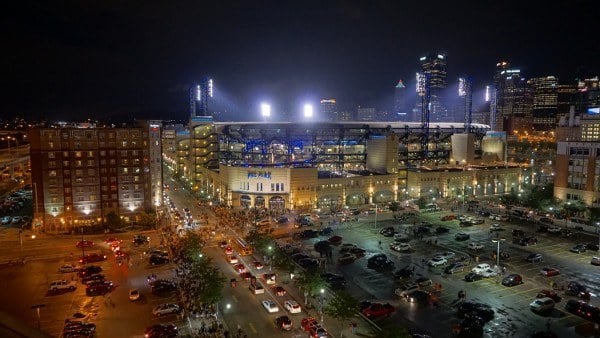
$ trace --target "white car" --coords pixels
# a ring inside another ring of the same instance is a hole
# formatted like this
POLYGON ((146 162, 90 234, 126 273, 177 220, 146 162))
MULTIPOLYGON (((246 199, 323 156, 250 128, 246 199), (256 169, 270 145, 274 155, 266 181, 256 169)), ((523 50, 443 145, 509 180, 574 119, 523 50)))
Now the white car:
POLYGON ((294 300, 288 300, 284 302, 284 307, 291 313, 300 313, 301 311, 301 306, 294 300))
POLYGON ((238 264, 239 262, 238 258, 235 256, 228 256, 228 261, 232 264, 238 264))
POLYGON ((12 219, 10 216, 4 216, 6 217, 2 217, 1 222, 1 224, 6 225, 11 223, 12 219))
POLYGON ((494 277, 498 275, 498 272, 495 270, 490 268, 481 272, 480 275, 485 278, 487 278, 494 277))
POLYGON ((262 301, 262 304, 265 309, 270 313, 278 312, 279 311, 279 307, 278 306, 274 301, 270 300, 264 300, 266 301, 262 301))
POLYGON ((474 242, 470 242, 468 245, 468 249, 473 250, 481 250, 483 249, 483 245, 474 242))
POLYGON ((153 315, 158 316, 166 315, 168 314, 179 313, 180 309, 180 305, 173 303, 166 303, 154 307, 152 311, 153 315))
POLYGON ((74 291, 77 287, 77 285, 75 281, 57 280, 50 282, 49 289, 51 291, 65 290, 74 291))
POLYGON ((439 256, 436 256, 428 261, 428 265, 432 267, 434 267, 447 264, 447 259, 443 257, 439 256))
POLYGON ((490 269, 490 265, 486 263, 481 263, 474 267, 471 271, 477 274, 481 274, 484 271, 488 269, 490 269))
POLYGON ((498 223, 493 223, 492 225, 491 223, 490 230, 495 231, 497 231, 502 230, 502 226, 498 223))
POLYGON ((545 298, 540 298, 536 299, 531 303, 530 304, 530 309, 533 311, 538 312, 542 312, 551 310, 555 307, 555 303, 554 300, 548 297, 543 297, 545 298))
POLYGON ((552 233, 558 233, 562 231, 561 227, 555 226, 549 226, 547 230, 547 232, 552 233))
POLYGON ((390 245, 390 249, 396 251, 401 252, 405 252, 413 250, 409 243, 391 243, 390 245))
POLYGON ((79 268, 76 266, 72 264, 67 263, 60 266, 58 270, 59 272, 64 273, 77 272, 79 268))

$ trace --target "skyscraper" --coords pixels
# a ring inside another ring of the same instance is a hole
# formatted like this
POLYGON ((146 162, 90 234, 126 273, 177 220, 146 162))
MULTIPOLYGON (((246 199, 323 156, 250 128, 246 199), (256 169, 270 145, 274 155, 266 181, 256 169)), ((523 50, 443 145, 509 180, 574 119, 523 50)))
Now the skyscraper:
POLYGON ((320 118, 326 121, 337 121, 338 119, 337 104, 335 99, 322 99, 320 102, 320 118))
POLYGON ((558 79, 553 76, 531 78, 527 83, 532 87, 533 93, 533 110, 532 114, 533 118, 533 126, 535 130, 544 131, 554 130, 557 126, 558 92, 558 79))
POLYGON ((532 125, 531 115, 532 105, 532 90, 527 84, 526 78, 521 77, 521 73, 519 69, 511 69, 509 62, 501 62, 497 64, 496 73, 494 77, 495 93, 495 100, 493 105, 494 125, 494 130, 501 131, 507 131, 510 135, 514 131, 521 131, 531 129, 532 125))
POLYGON ((444 90, 447 86, 446 58, 444 54, 439 54, 431 53, 420 58, 421 68, 422 75, 427 75, 429 80, 430 100, 430 118, 432 122, 445 122, 449 121, 447 109, 443 102, 442 96, 444 90))
POLYGON ((406 96, 406 88, 401 78, 395 87, 394 96, 394 111, 395 117, 398 121, 409 122, 409 115, 406 109, 405 94, 406 96))

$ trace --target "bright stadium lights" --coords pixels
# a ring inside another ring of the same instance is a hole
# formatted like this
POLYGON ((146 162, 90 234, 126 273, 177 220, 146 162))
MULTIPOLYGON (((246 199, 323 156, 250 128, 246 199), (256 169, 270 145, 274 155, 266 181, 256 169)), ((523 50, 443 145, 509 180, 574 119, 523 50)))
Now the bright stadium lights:
POLYGON ((312 118, 313 116, 313 107, 312 105, 307 103, 307 104, 304 105, 304 117, 307 118, 312 118))
POLYGON ((271 108, 270 104, 266 103, 261 103, 260 107, 261 111, 261 114, 263 118, 267 118, 271 116, 271 108))

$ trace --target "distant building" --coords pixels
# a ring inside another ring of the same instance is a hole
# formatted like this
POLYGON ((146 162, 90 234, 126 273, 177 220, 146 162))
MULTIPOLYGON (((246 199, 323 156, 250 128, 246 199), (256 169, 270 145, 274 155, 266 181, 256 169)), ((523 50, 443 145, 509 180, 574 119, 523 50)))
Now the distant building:
POLYGON ((401 78, 397 84, 396 84, 394 92, 394 108, 393 112, 396 116, 395 115, 395 120, 405 122, 410 122, 411 115, 407 108, 406 101, 405 103, 406 95, 406 87, 401 78))
POLYGON ((140 213, 149 210, 154 210, 162 204, 162 184, 161 157, 162 149, 160 121, 141 121, 137 127, 98 127, 87 125, 83 128, 79 125, 67 125, 60 127, 33 127, 29 131, 32 182, 35 188, 37 205, 34 209, 34 219, 43 225, 45 232, 70 231, 83 226, 102 225, 106 220, 107 214, 113 212, 127 223, 132 223, 140 219, 140 213))
POLYGON ((494 130, 501 131, 506 131, 510 136, 515 131, 531 130, 533 126, 531 113, 532 109, 533 94, 524 77, 522 77, 519 69, 510 68, 509 62, 501 62, 497 64, 496 73, 494 77, 495 93, 495 101, 493 114, 495 118, 494 125, 494 130))
MULTIPOLYGON (((447 86, 446 55, 439 53, 431 53, 425 56, 424 56, 419 59, 421 66, 421 76, 425 77, 429 80, 430 103, 430 122, 451 122, 446 105, 443 102, 443 93, 447 86)), ((417 104, 420 109, 421 105, 420 99, 417 104)), ((418 94, 422 97, 422 92, 418 94)))
POLYGON ((335 99, 322 99, 320 102, 320 116, 322 120, 327 121, 337 121, 338 119, 337 104, 335 99))
POLYGON ((547 76, 543 77, 539 77, 528 80, 528 85, 532 87, 533 91, 533 110, 532 114, 533 118, 533 128, 537 131, 550 131, 556 128, 558 120, 557 114, 558 110, 558 79, 553 76, 547 76))
POLYGON ((193 85, 190 89, 189 93, 190 101, 190 116, 205 116, 212 115, 209 110, 209 101, 213 96, 213 80, 205 76, 198 84, 193 85))
POLYGON ((360 105, 357 109, 356 120, 359 121, 375 121, 376 117, 376 109, 373 107, 360 107, 360 105))

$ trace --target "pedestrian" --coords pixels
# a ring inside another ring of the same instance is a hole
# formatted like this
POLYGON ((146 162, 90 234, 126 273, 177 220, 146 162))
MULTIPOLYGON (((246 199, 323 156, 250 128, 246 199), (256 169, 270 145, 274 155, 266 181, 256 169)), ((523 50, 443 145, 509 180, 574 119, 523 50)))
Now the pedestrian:
POLYGON ((380 239, 378 243, 379 244, 379 248, 382 248, 382 243, 380 239))
POLYGON ((415 273, 416 267, 416 265, 413 265, 412 270, 413 273, 415 273))
POLYGON ((351 324, 352 328, 352 333, 356 333, 357 325, 357 323, 356 322, 352 322, 351 324))

